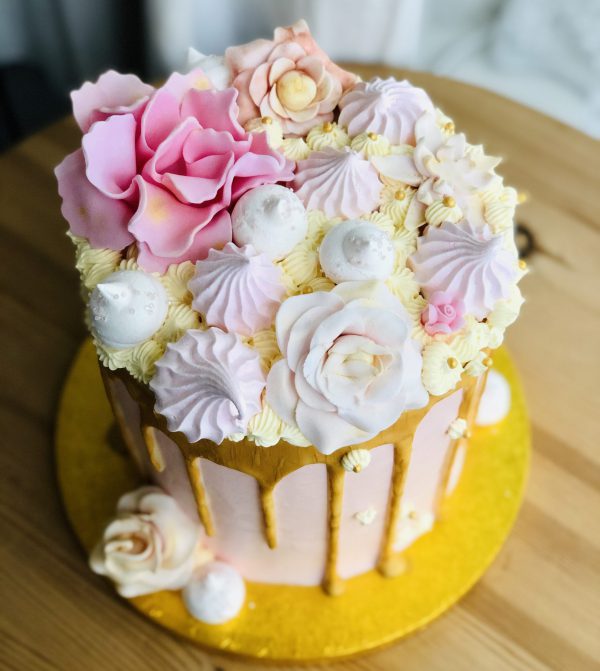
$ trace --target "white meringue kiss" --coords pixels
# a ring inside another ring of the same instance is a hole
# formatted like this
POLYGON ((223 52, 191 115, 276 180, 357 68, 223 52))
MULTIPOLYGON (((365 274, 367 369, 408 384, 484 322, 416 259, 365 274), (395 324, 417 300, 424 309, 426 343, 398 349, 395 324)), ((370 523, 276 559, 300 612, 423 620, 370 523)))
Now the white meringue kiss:
POLYGON ((321 266, 326 275, 333 281, 337 283, 358 280, 385 280, 393 271, 395 256, 395 251, 389 236, 382 230, 370 222, 361 220, 349 220, 336 225, 326 234, 321 245, 319 254, 321 266))
POLYGON ((158 279, 142 271, 136 270, 114 272, 97 284, 90 297, 88 308, 93 334, 106 346, 118 349, 130 348, 150 338, 161 326, 167 314, 168 308, 168 299, 165 289, 158 279))
POLYGON ((421 382, 421 357, 418 346, 410 338, 410 318, 401 304, 382 282, 344 282, 330 291, 293 296, 282 304, 276 319, 277 340, 284 357, 271 368, 267 381, 267 400, 277 414, 287 423, 297 426, 302 434, 322 453, 330 454, 341 447, 364 442, 395 422, 405 410, 422 407, 428 402, 428 396, 421 382))
POLYGON ((308 227, 305 208, 300 200, 291 189, 278 185, 261 185, 247 192, 236 203, 231 216, 234 242, 240 246, 251 244, 257 251, 267 254, 270 259, 279 260, 292 250, 294 246, 304 239, 308 227))
POLYGON ((246 593, 245 584, 240 574, 232 566, 219 561, 213 561, 202 566, 194 575, 192 579, 185 587, 182 594, 184 603, 188 611, 193 617, 202 622, 215 625, 222 624, 234 618, 242 608, 246 593))

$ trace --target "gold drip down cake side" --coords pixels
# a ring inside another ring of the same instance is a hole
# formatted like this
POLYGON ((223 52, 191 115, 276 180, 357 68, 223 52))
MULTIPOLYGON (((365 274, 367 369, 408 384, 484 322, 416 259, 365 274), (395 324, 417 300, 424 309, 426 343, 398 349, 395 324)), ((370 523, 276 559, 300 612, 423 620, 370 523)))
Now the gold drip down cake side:
POLYGON ((444 499, 457 485, 465 458, 467 444, 487 375, 475 378, 465 374, 455 389, 439 397, 432 397, 425 408, 404 412, 397 422, 367 442, 342 448, 327 456, 313 447, 296 446, 282 440, 270 447, 261 447, 247 439, 235 442, 227 439, 218 445, 206 439, 191 444, 182 433, 168 431, 164 417, 154 411, 155 398, 151 390, 124 371, 111 371, 100 365, 106 392, 126 445, 142 476, 170 494, 194 521, 199 520, 205 534, 204 543, 216 558, 231 564, 247 581, 291 585, 321 585, 327 594, 336 595, 344 590, 344 580, 375 569, 388 578, 404 571, 403 551, 419 537, 432 530, 444 499))

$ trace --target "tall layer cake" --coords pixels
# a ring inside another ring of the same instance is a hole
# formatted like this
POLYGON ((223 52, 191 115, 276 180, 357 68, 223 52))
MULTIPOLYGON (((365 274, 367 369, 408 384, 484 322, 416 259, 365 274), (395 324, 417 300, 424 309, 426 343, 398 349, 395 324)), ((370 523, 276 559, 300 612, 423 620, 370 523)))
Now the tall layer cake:
POLYGON ((57 166, 56 173, 81 278, 87 322, 96 347, 107 393, 128 449, 149 485, 124 495, 90 559, 93 570, 112 579, 121 595, 131 597, 161 590, 182 590, 186 607, 197 620, 217 625, 234 618, 243 606, 245 581, 293 585, 320 585, 332 596, 342 593, 345 580, 374 569, 391 578, 403 569, 402 551, 434 527, 444 498, 459 484, 469 436, 495 348, 502 344, 505 328, 517 318, 523 300, 517 285, 526 270, 515 249, 513 224, 517 195, 494 170, 500 161, 466 139, 421 89, 393 78, 364 81, 334 64, 316 44, 304 22, 275 30, 274 37, 227 49, 223 58, 191 51, 189 72, 172 74, 159 89, 111 70, 72 94, 74 115, 83 133, 82 146, 57 166))

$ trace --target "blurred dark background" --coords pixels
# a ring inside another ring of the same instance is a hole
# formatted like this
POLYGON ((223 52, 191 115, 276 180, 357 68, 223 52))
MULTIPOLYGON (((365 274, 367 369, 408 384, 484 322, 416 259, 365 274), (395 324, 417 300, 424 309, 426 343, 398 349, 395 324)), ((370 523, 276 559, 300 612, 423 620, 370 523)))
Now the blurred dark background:
POLYGON ((318 41, 334 59, 352 61, 378 62, 434 72, 489 88, 564 121, 595 137, 600 137, 600 0, 388 0, 0 0, 0 150, 70 111, 68 92, 109 68, 133 72, 151 82, 173 69, 184 69, 188 45, 207 53, 222 53, 226 45, 244 42, 259 36, 268 37, 276 25, 287 25, 304 16, 318 41))

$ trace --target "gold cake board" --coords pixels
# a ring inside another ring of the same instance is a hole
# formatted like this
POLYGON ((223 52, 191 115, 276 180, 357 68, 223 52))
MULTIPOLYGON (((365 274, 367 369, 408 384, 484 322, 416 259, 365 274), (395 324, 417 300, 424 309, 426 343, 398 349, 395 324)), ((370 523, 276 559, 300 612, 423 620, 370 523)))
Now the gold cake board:
MULTIPOLYGON (((443 504, 442 516, 433 529, 405 551, 406 571, 396 578, 385 578, 374 571, 346 581, 344 594, 330 598, 318 587, 280 586, 247 582, 247 603, 237 618, 222 626, 206 625, 189 616, 178 592, 162 592, 128 600, 137 610, 161 625, 209 649, 273 661, 312 661, 347 657, 388 644, 426 625, 462 597, 482 575, 506 539, 521 503, 528 468, 530 445, 529 424, 519 376, 505 348, 494 352, 494 367, 508 379, 512 393, 511 413, 496 426, 474 429, 464 470, 456 490, 443 504)), ((59 482, 68 517, 86 551, 91 549, 114 512, 118 496, 142 483, 127 455, 115 448, 113 416, 104 393, 93 346, 88 339, 77 354, 64 387, 57 420, 56 453, 59 482)))

